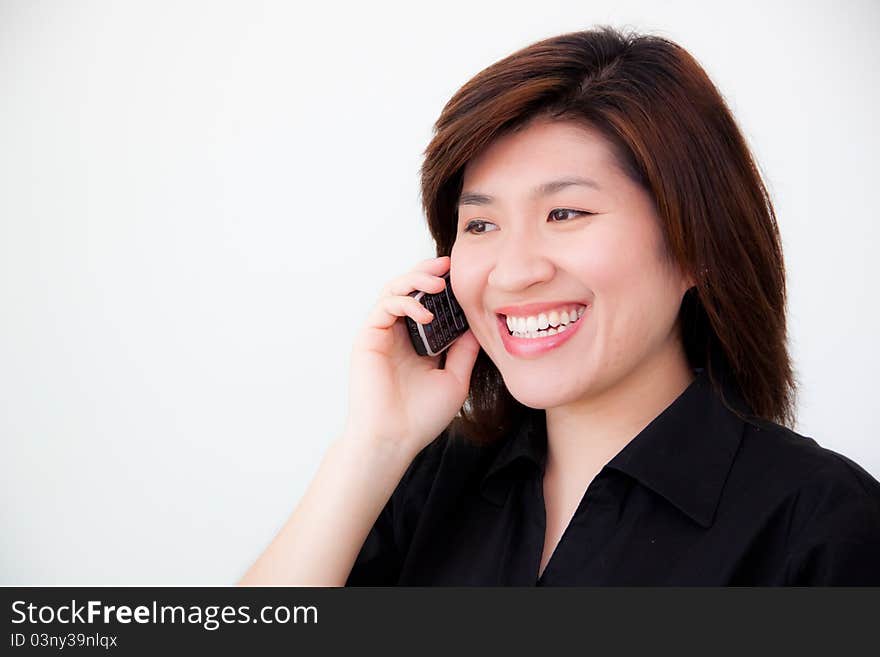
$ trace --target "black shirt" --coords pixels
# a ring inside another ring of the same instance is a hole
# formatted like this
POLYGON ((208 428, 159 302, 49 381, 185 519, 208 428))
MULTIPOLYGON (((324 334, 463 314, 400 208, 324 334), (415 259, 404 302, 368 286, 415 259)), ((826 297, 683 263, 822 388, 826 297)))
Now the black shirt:
MULTIPOLYGON (((526 422, 499 443, 481 448, 446 430, 416 456, 373 526, 347 579, 346 586, 579 586, 880 585, 880 483, 850 459, 780 425, 757 419, 741 420, 724 405, 701 369, 689 387, 603 467, 591 482, 539 579, 538 572, 546 530, 542 480, 547 448, 545 419, 526 422)), ((726 387, 725 399, 742 400, 726 387)))

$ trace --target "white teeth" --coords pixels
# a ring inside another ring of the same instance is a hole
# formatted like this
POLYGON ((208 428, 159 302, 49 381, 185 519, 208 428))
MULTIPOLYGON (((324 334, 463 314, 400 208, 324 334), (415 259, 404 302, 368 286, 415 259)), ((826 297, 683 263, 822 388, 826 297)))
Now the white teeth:
POLYGON ((568 325, 580 319, 586 310, 586 306, 581 306, 576 309, 567 310, 560 313, 556 310, 525 318, 506 316, 507 329, 516 337, 523 338, 534 338, 557 334, 566 330, 568 325))

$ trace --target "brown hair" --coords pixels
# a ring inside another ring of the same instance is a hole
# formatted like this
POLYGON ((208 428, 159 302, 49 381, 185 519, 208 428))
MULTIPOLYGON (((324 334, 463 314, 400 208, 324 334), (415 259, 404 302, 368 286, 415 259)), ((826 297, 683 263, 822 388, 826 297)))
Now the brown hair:
MULTIPOLYGON (((421 169, 422 203, 438 256, 449 255, 457 234, 457 207, 465 165, 497 137, 523 128, 536 118, 578 122, 604 136, 623 171, 654 197, 668 258, 693 275, 696 285, 685 294, 679 314, 681 336, 691 368, 705 368, 713 386, 734 414, 793 426, 796 383, 787 347, 785 273, 781 241, 772 203, 744 138, 721 94, 695 59, 678 44, 659 36, 623 32, 608 25, 570 33, 538 41, 492 64, 463 85, 441 111, 421 169)), ((468 397, 452 424, 477 443, 493 442, 511 427, 536 413, 513 398, 494 364, 481 348, 472 373, 468 397)))

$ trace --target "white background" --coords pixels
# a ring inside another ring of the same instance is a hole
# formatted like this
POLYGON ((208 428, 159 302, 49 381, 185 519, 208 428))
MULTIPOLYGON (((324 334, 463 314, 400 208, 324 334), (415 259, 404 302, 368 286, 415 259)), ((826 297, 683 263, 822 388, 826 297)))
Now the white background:
POLYGON ((801 385, 798 430, 880 476, 876 391, 878 318, 877 125, 880 3, 859 1, 719 3, 605 0, 404 3, 176 2, 0 2, 0 473, 3 489, 0 585, 230 584, 237 580, 286 520, 345 420, 350 342, 385 282, 434 254, 419 200, 418 170, 435 121, 446 101, 463 83, 492 62, 539 39, 604 23, 662 34, 679 42, 701 62, 729 102, 757 158, 776 205, 788 267, 790 343, 801 385))

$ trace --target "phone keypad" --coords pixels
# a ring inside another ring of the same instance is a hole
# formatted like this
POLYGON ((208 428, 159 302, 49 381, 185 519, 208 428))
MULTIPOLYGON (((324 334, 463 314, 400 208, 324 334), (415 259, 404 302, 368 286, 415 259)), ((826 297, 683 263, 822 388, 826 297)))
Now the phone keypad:
POLYGON ((460 306, 457 302, 451 290, 450 276, 448 272, 443 277, 447 283, 445 289, 438 293, 430 293, 414 292, 410 295, 416 297, 425 308, 435 315, 430 323, 421 325, 421 329, 424 333, 424 341, 421 337, 416 323, 407 318, 413 343, 419 353, 426 356, 429 348, 435 355, 447 347, 468 328, 465 316, 460 306))

